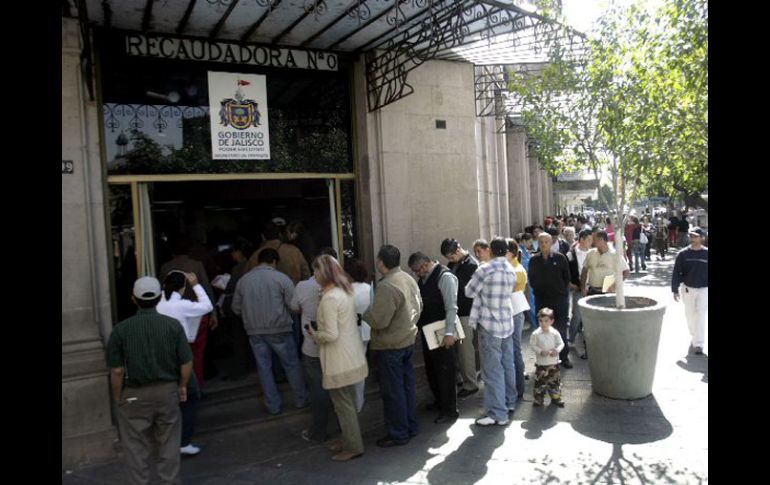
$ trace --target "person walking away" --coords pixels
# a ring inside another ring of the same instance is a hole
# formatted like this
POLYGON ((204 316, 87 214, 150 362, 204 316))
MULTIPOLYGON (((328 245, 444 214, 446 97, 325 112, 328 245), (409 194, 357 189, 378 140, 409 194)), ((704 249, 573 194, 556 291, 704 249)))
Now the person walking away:
POLYGON ((668 227, 669 231, 669 242, 671 247, 677 246, 679 241, 678 236, 679 226, 680 220, 674 213, 670 218, 668 227))
POLYGON ((516 277, 516 283, 514 287, 512 295, 513 317, 514 322, 513 345, 517 395, 517 400, 522 400, 525 389, 525 364, 523 358, 521 343, 525 314, 531 309, 524 294, 528 280, 527 273, 523 266, 518 260, 518 256, 519 248, 518 244, 514 239, 508 238, 506 242, 508 246, 508 250, 506 254, 506 259, 514 269, 516 277))
POLYGON ((118 426, 130 483, 144 485, 150 483, 151 460, 156 460, 157 472, 163 484, 180 484, 180 460, 181 418, 179 404, 187 401, 187 387, 192 371, 193 356, 183 328, 177 320, 158 313, 155 309, 161 297, 161 285, 155 277, 141 277, 134 282, 132 300, 138 307, 137 314, 115 325, 109 338, 106 350, 106 361, 109 368, 112 396, 117 406, 118 426))
POLYGON ((376 261, 376 268, 383 276, 376 289, 372 305, 364 314, 363 318, 372 327, 372 338, 370 346, 377 364, 386 426, 388 435, 376 441, 377 446, 384 447, 400 446, 408 443, 410 439, 420 433, 416 413, 416 393, 413 360, 417 323, 422 310, 422 301, 417 282, 400 268, 400 251, 393 245, 384 245, 379 249, 376 261))
POLYGON ((559 407, 564 407, 564 402, 561 395, 561 384, 560 369, 558 363, 560 352, 566 344, 563 340, 559 332, 551 328, 554 322, 554 311, 549 308, 541 308, 538 313, 540 328, 534 331, 530 337, 530 345, 535 353, 536 361, 536 370, 533 397, 533 407, 543 406, 546 392, 550 395, 551 403, 559 407))
POLYGON ((341 441, 330 448, 338 453, 331 458, 335 461, 347 461, 360 456, 365 452, 359 424, 356 406, 356 384, 364 380, 368 374, 368 368, 358 327, 352 285, 337 260, 328 255, 320 255, 313 263, 314 276, 322 288, 322 296, 318 308, 318 331, 310 330, 310 334, 319 347, 319 354, 323 371, 323 387, 329 391, 342 432, 341 441))
POLYGON ((647 240, 642 226, 639 222, 637 218, 633 218, 632 248, 635 273, 639 273, 640 269, 640 259, 641 261, 641 266, 642 270, 646 270, 645 255, 645 248, 647 240))
POLYGON ((457 297, 458 279, 448 268, 433 261, 421 252, 416 252, 409 256, 408 265, 418 279, 418 285, 423 303, 423 309, 417 324, 419 336, 422 345, 423 355, 428 382, 434 397, 432 409, 440 412, 434 420, 435 424, 455 421, 459 415, 457 407, 457 394, 455 382, 457 371, 456 365, 455 328, 459 323, 457 316, 457 297), (437 349, 430 350, 423 330, 424 326, 442 320, 446 322, 445 336, 437 349))
POLYGON ((642 233, 645 237, 641 239, 646 239, 644 252, 646 261, 651 261, 651 252, 653 244, 654 231, 651 223, 648 217, 643 218, 642 233))
POLYGON ((691 345, 696 355, 703 355, 703 350, 705 346, 706 324, 708 305, 708 248, 704 245, 705 231, 697 226, 689 230, 690 246, 678 254, 675 261, 672 279, 672 290, 675 301, 682 300, 685 308, 685 313, 691 338, 691 345))
POLYGON ((658 260, 665 260, 667 250, 668 238, 668 229, 666 225, 665 219, 661 217, 658 220, 656 226, 654 239, 658 260))
POLYGON ((478 392, 478 381, 477 366, 474 342, 475 331, 470 326, 468 321, 473 301, 465 295, 464 289, 479 265, 478 260, 466 250, 462 248, 459 242, 453 238, 448 238, 441 242, 440 252, 448 261, 448 267, 458 279, 457 313, 466 338, 456 343, 459 357, 459 368, 462 380, 462 387, 456 397, 463 399, 478 392))
MULTIPOLYGON (((192 344, 198 333, 198 327, 201 323, 200 317, 212 311, 213 306, 205 291, 199 283, 194 273, 186 273, 173 269, 164 279, 162 297, 155 310, 160 314, 168 316, 177 320, 184 330, 188 343, 192 344), (188 285, 193 289, 198 301, 185 300, 181 297, 186 291, 188 285)), ((184 455, 194 456, 200 452, 200 448, 191 442, 194 431, 198 402, 200 398, 200 390, 194 374, 189 381, 187 392, 187 401, 180 404, 182 420, 182 428, 180 452, 184 455)))
POLYGON ((479 337, 482 378, 485 384, 484 393, 484 404, 486 415, 474 421, 478 426, 507 425, 509 421, 508 413, 514 411, 517 399, 516 379, 513 350, 513 338, 514 328, 512 300, 511 296, 516 285, 516 275, 514 269, 505 259, 508 248, 506 241, 499 237, 492 240, 490 247, 494 259, 479 266, 465 289, 466 296, 474 300, 469 322, 471 326, 477 329, 479 337))
POLYGON ((273 376, 271 350, 277 354, 284 369, 294 394, 296 408, 305 408, 308 404, 307 389, 298 358, 297 346, 293 336, 290 303, 293 296, 294 286, 288 276, 275 269, 280 256, 274 248, 264 248, 258 256, 258 265, 241 278, 236 287, 232 307, 234 313, 241 316, 254 354, 268 412, 274 415, 281 413, 281 398, 273 376))
POLYGON ((689 234, 690 224, 687 218, 686 211, 682 211, 681 217, 680 217, 678 225, 678 230, 679 246, 684 247, 688 245, 688 240, 689 234))

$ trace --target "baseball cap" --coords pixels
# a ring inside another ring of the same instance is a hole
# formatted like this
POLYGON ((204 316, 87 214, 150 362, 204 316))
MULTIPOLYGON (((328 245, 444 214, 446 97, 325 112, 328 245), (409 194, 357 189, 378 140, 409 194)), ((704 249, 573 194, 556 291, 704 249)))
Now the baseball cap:
POLYGON ((133 294, 135 298, 143 300, 152 300, 161 295, 161 286, 158 280, 153 277, 145 276, 137 279, 134 285, 133 294))
POLYGON ((706 234, 704 230, 698 227, 694 227, 689 230, 688 234, 691 235, 697 235, 703 237, 705 237, 706 234))

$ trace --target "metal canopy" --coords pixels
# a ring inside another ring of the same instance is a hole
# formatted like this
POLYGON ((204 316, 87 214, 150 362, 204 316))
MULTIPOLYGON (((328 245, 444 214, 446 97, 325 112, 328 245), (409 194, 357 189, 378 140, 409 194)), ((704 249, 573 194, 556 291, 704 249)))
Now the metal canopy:
POLYGON ((469 62, 478 65, 499 65, 543 61, 542 45, 555 35, 579 39, 582 35, 522 7, 526 2, 514 0, 63 0, 63 15, 77 17, 83 22, 108 28, 235 41, 365 54, 369 110, 373 111, 412 93, 413 89, 407 82, 409 72, 428 60, 437 59, 469 62))

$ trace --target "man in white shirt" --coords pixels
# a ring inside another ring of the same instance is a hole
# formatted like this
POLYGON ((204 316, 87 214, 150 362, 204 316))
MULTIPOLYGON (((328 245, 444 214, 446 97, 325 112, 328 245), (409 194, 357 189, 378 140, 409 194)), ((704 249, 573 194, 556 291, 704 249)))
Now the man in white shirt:
POLYGON ((302 364, 305 370, 308 386, 312 423, 310 427, 302 431, 301 436, 305 441, 326 441, 336 427, 336 420, 330 396, 327 390, 322 388, 322 371, 319 354, 319 348, 309 333, 308 328, 316 325, 317 310, 320 301, 322 288, 313 275, 306 280, 301 281, 297 284, 289 306, 292 311, 301 315, 301 327, 304 338, 301 346, 302 358, 302 364))
POLYGON ((571 280, 570 284, 571 300, 571 316, 569 328, 569 335, 568 339, 569 343, 574 343, 577 335, 582 331, 582 320, 579 309, 578 300, 583 297, 580 285, 580 277, 588 251, 592 248, 593 240, 593 236, 591 230, 581 230, 577 243, 567 254, 567 258, 569 263, 571 280))

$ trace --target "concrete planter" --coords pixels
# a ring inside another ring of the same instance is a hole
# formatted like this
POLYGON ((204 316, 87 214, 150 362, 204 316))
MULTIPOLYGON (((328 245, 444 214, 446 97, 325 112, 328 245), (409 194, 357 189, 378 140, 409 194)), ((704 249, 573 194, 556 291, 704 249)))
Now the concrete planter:
POLYGON ((656 364, 659 341, 665 309, 665 305, 645 297, 626 296, 627 309, 615 309, 615 294, 589 296, 579 300, 580 311, 583 320, 584 332, 588 347, 588 360, 593 389, 597 394, 616 399, 641 399, 651 394, 656 364))

